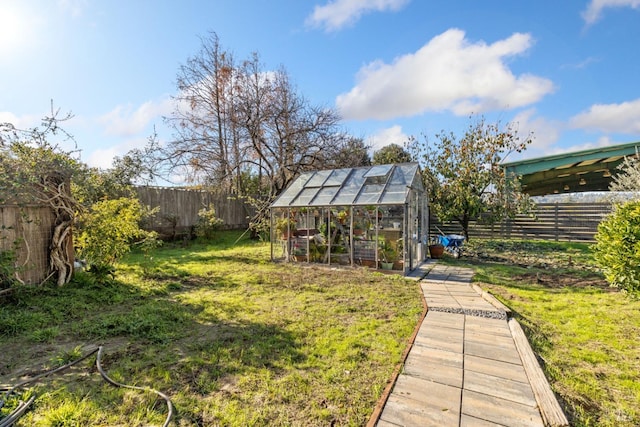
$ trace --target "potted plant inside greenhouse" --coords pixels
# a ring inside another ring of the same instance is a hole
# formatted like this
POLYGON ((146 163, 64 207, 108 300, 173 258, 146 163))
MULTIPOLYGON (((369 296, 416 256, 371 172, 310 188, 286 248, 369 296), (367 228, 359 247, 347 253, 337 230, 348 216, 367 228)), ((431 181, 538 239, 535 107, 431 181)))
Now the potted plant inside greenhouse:
POLYGON ((397 252, 390 243, 390 242, 383 238, 380 238, 379 243, 379 255, 381 260, 380 265, 383 270, 392 270, 395 262, 397 258, 397 252))
POLYGON ((296 228, 296 222, 294 219, 283 217, 276 221, 275 228, 279 232, 279 236, 283 239, 281 240, 286 240, 295 232, 296 228))

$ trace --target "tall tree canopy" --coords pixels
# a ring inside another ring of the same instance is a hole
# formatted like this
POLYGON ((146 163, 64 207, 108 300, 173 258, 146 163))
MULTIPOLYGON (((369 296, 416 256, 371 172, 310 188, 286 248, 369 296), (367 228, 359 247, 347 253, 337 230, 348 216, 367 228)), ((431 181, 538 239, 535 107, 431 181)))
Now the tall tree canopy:
POLYGON ((213 184, 219 189, 238 194, 245 194, 248 186, 247 178, 256 175, 266 194, 277 195, 303 171, 325 167, 327 160, 323 153, 336 152, 349 143, 349 138, 341 132, 338 125, 339 117, 332 109, 312 105, 298 92, 283 68, 268 72, 263 70, 257 53, 238 64, 232 54, 223 49, 216 34, 212 32, 207 38, 203 38, 201 50, 180 67, 177 79, 178 93, 175 97, 176 107, 172 115, 166 118, 174 131, 174 137, 165 148, 166 157, 174 169, 178 169, 194 182, 213 184))
POLYGON ((440 132, 433 143, 426 136, 423 140, 413 139, 411 149, 420 160, 431 196, 431 208, 442 221, 456 221, 461 225, 465 238, 469 238, 469 224, 471 220, 477 219, 488 222, 494 222, 527 209, 531 203, 529 197, 521 192, 517 177, 507 177, 501 163, 510 153, 523 151, 531 142, 531 138, 520 138, 514 125, 510 124, 502 128, 499 123, 490 124, 481 118, 471 123, 463 135, 458 137, 452 133, 440 132))
POLYGON ((404 163, 412 161, 412 155, 402 147, 398 144, 392 143, 374 152, 373 160, 373 164, 377 165, 397 163, 404 163))

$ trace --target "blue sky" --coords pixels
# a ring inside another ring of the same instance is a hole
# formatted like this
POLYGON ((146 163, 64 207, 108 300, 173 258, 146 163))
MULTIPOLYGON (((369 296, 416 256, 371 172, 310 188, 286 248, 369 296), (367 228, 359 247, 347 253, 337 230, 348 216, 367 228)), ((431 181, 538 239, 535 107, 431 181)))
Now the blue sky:
POLYGON ((0 0, 0 122, 8 121, 22 127, 34 126, 49 109, 51 100, 64 112, 71 111, 75 116, 65 127, 74 135, 83 160, 93 166, 109 167, 113 157, 143 145, 155 126, 162 140, 172 137, 160 118, 170 113, 178 67, 199 51, 201 37, 215 30, 223 47, 241 60, 258 51, 266 70, 285 66, 298 90, 314 104, 334 107, 342 114, 344 130, 378 147, 391 143, 402 143, 410 135, 434 135, 442 130, 461 134, 468 125, 470 114, 483 114, 488 121, 516 122, 522 135, 534 132, 534 143, 523 156, 529 158, 640 140, 640 0, 480 0, 208 0, 0 0))

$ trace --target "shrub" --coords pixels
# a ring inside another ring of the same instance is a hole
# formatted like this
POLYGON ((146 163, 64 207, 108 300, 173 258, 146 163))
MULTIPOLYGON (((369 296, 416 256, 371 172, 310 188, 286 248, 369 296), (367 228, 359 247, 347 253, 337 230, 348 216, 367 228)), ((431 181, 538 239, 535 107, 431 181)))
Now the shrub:
POLYGON ((595 261, 602 269, 606 279, 611 286, 635 293, 640 292, 640 201, 632 201, 615 207, 613 212, 600 223, 595 237, 596 243, 593 247, 595 261))
POLYGON ((85 258, 90 266, 98 270, 103 270, 114 263, 131 250, 132 245, 137 244, 144 248, 152 248, 157 240, 155 232, 146 231, 140 228, 140 222, 151 213, 136 199, 132 198, 121 198, 112 200, 104 200, 93 204, 87 215, 83 217, 82 230, 77 240, 80 256, 85 258))
POLYGON ((215 208, 213 207, 201 209, 198 213, 199 220, 195 231, 197 236, 207 239, 211 239, 215 236, 215 232, 220 229, 224 221, 216 216, 215 208))

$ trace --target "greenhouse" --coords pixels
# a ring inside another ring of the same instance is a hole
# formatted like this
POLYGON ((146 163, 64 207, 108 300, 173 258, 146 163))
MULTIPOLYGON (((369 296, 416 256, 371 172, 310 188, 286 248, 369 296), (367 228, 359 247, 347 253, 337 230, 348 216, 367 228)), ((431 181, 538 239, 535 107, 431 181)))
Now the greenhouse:
POLYGON ((330 265, 363 266, 380 269, 401 271, 406 274, 416 268, 426 258, 428 231, 428 203, 418 163, 406 163, 308 172, 299 176, 271 205, 271 259, 293 262, 318 263, 330 265))

